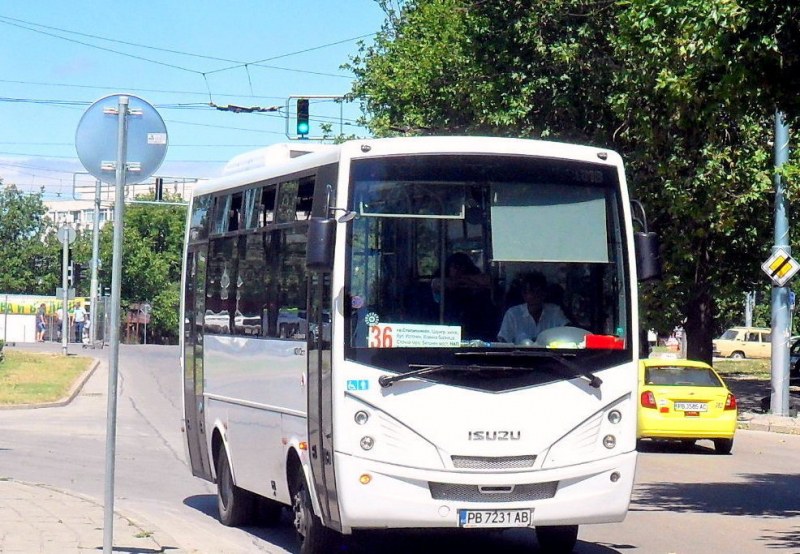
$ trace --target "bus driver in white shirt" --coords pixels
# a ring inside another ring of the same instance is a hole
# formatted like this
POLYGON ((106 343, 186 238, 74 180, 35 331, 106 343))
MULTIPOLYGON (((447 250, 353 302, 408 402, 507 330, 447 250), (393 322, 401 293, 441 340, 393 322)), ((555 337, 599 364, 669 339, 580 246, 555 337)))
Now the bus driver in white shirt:
POLYGON ((546 279, 542 273, 533 272, 524 276, 522 292, 524 303, 513 306, 506 311, 498 335, 500 341, 519 344, 528 341, 534 341, 542 330, 567 325, 569 321, 559 305, 544 302, 547 285, 546 279))

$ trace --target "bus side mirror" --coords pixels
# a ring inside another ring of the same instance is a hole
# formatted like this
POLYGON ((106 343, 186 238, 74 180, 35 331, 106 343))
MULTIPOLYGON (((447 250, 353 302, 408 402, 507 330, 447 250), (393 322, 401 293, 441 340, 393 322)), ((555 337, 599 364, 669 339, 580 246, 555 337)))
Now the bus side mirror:
POLYGON ((637 273, 639 281, 644 281, 656 279, 660 279, 662 274, 660 251, 660 242, 656 233, 650 232, 636 232, 634 235, 634 242, 637 273))
POLYGON ((336 221, 332 218, 327 218, 311 217, 309 224, 306 263, 306 267, 309 272, 330 272, 333 268, 333 257, 336 226, 336 221))

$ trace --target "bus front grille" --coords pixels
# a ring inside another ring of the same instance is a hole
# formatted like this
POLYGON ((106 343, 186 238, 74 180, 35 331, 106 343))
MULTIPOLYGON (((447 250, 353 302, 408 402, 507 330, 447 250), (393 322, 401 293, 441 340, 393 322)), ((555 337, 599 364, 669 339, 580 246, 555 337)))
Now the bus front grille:
POLYGON ((487 486, 460 484, 429 482, 429 488, 432 498, 436 500, 471 502, 513 502, 541 500, 554 497, 558 487, 558 482, 533 483, 503 486, 487 486))
POLYGON ((528 455, 524 456, 498 457, 480 457, 458 456, 452 456, 452 462, 454 467, 460 469, 500 470, 505 470, 529 468, 533 467, 536 459, 536 455, 528 455))

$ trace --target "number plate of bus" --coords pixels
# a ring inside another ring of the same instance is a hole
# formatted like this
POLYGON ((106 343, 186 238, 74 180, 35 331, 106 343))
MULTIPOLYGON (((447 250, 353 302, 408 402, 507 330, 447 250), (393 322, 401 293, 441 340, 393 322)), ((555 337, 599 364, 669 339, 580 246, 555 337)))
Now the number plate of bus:
POLYGON ((676 402, 674 405, 674 409, 679 411, 707 412, 707 403, 691 402, 676 402))
POLYGON ((486 528, 497 527, 501 528, 512 527, 530 527, 532 524, 532 510, 525 509, 523 510, 459 510, 459 527, 468 528, 486 528))

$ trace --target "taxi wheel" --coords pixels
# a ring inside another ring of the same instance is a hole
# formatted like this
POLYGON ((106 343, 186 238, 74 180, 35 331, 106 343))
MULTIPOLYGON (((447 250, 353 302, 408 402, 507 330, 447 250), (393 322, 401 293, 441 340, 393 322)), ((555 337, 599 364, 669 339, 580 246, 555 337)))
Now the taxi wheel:
POLYGON ((712 439, 715 447, 715 451, 717 454, 726 455, 731 453, 733 445, 733 439, 712 439))
POLYGON ((577 525, 572 526, 566 525, 564 526, 546 526, 536 527, 536 534, 539 545, 542 552, 558 554, 568 554, 573 552, 577 539, 579 529, 577 525))

